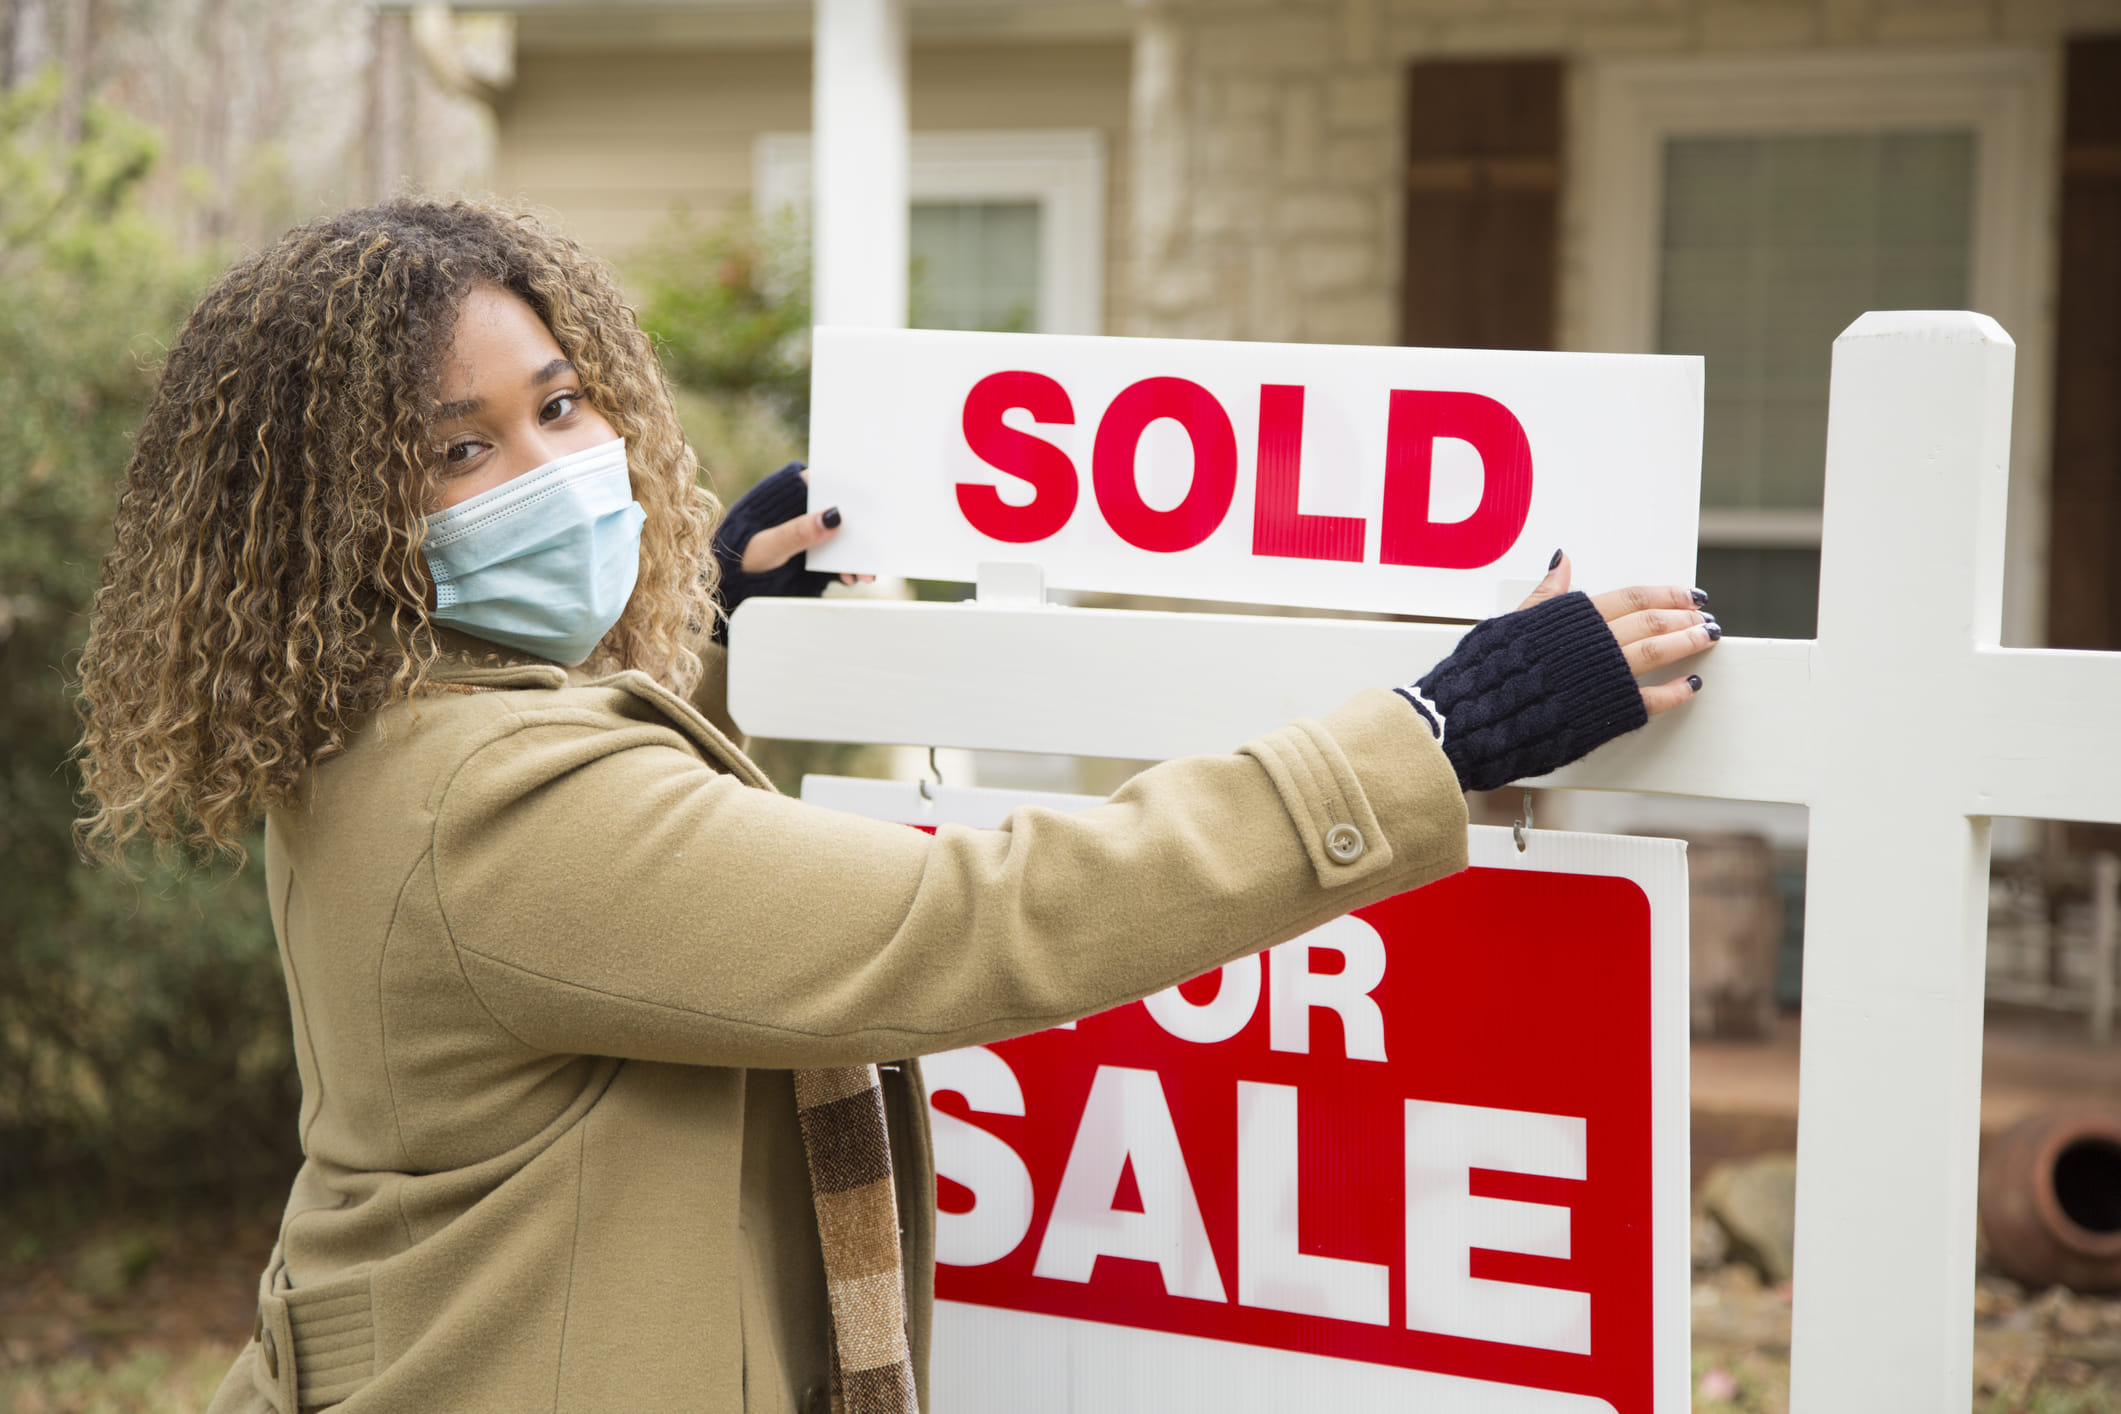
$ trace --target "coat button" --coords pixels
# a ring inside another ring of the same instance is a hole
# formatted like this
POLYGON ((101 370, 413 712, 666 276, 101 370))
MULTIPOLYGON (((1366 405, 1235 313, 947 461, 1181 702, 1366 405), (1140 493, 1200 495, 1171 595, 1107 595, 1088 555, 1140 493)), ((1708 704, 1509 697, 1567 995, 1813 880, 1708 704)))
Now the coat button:
POLYGON ((265 1328, 262 1332, 261 1347, 269 1379, 277 1380, 279 1374, 276 1344, 273 1332, 270 1328, 265 1328))
POLYGON ((1324 842, 1327 853, 1336 862, 1344 865, 1353 863, 1365 853, 1366 845, 1362 832, 1351 824, 1342 823, 1333 826, 1325 833, 1324 842))
POLYGON ((801 1414, 830 1414, 830 1397, 827 1385, 822 1380, 809 1385, 803 1395, 801 1406, 801 1414))

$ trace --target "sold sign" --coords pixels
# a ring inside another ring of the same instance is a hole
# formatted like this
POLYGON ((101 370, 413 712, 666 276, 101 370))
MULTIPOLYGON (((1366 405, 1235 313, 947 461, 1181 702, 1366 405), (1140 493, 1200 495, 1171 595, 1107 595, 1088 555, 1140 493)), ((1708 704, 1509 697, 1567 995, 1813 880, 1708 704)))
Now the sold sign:
POLYGON ((810 557, 813 568, 971 581, 983 561, 1035 561, 1055 587, 1480 618, 1514 604, 1558 547, 1570 548, 1583 583, 1691 582, 1699 484, 1701 371, 1699 359, 1306 346, 832 328, 816 331, 813 402, 833 411, 811 427, 811 504, 841 506, 846 529, 810 557))
MULTIPOLYGON (((1508 830, 1474 829, 1469 871, 1367 908, 1190 983, 1067 1026, 925 1058, 938 1178, 935 1407, 1119 1414, 1176 1409, 1428 1408, 1542 1414, 1678 1414, 1689 1402, 1684 845, 1676 842, 1533 831, 1519 853, 1508 830)), ((931 803, 907 784, 808 778, 805 800, 916 824, 993 823, 1022 795, 944 788, 931 803)), ((1049 809, 1096 803, 1042 796, 1049 809)))

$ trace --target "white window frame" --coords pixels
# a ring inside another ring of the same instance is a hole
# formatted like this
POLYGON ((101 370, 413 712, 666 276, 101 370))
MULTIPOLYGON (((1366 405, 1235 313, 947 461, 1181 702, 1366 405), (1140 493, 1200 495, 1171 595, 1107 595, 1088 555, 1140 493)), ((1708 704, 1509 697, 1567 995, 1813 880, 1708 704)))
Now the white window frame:
MULTIPOLYGON (((1974 207, 1970 239, 1969 295, 1972 308, 1995 317, 2017 342, 2005 630, 2006 642, 2038 643, 2043 627, 2046 534, 2059 77, 2055 55, 2044 49, 2006 47, 1980 50, 1879 51, 1589 61, 1579 70, 1571 96, 1573 129, 1583 142, 1571 192, 1582 255, 1563 303, 1577 310, 1575 348, 1646 353, 1656 349, 1665 143, 1675 137, 1968 130, 1975 135, 1974 207)), ((1733 547, 1817 547, 1821 537, 1817 511, 1703 508, 1701 543, 1733 547)))
MULTIPOLYGON (((909 198, 915 201, 1034 201, 1041 207, 1040 286, 1034 331, 1042 333, 1097 334, 1104 330, 1105 153, 1103 135, 1095 130, 1022 130, 977 132, 916 132, 910 139, 909 198)), ((808 133, 764 133, 754 147, 754 194, 761 213, 771 214, 787 208, 806 214, 812 199, 812 140, 808 133)))

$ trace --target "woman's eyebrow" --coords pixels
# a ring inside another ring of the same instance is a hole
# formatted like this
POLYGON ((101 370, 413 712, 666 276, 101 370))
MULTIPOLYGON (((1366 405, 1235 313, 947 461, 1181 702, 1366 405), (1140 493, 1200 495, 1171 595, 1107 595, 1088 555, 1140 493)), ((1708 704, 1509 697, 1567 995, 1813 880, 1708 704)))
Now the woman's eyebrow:
MULTIPOLYGON (((442 404, 436 411, 435 421, 446 422, 469 416, 482 410, 485 405, 483 399, 475 397, 442 404)), ((553 360, 532 374, 528 385, 535 388, 577 371, 572 363, 563 356, 553 360)))

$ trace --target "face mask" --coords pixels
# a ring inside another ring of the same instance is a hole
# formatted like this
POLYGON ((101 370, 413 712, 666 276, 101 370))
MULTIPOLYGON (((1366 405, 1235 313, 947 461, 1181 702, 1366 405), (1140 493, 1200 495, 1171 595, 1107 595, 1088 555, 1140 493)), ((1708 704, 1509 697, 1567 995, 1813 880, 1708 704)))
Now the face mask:
POLYGON ((623 439, 616 439, 560 458, 426 518, 425 558, 436 583, 435 618, 482 638, 569 666, 584 661, 623 612, 637 580, 643 509, 632 500, 623 439))

